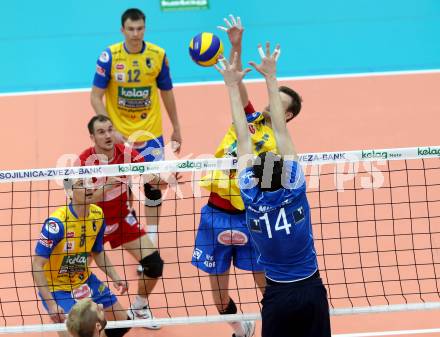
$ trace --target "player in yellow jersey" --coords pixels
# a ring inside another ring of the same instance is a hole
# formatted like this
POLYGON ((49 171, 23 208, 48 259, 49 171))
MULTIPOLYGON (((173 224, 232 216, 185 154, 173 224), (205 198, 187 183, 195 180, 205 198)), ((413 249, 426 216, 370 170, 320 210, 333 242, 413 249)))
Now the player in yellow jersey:
MULTIPOLYGON (((32 262, 34 280, 45 308, 54 322, 63 322, 71 309, 78 300, 85 298, 90 298, 95 302, 102 305, 109 319, 124 320, 128 319, 127 314, 108 287, 97 278, 89 269, 89 258, 93 257, 98 267, 113 281, 114 285, 121 293, 125 293, 128 288, 127 282, 119 276, 103 249, 103 240, 105 228, 104 216, 101 208, 91 203, 93 189, 84 186, 82 178, 75 181, 65 181, 65 188, 72 201, 69 205, 58 208, 44 223, 35 250, 35 255, 32 262)), ((110 329, 107 333, 107 337, 122 337, 129 329, 124 328, 110 329)), ((60 336, 67 336, 66 332, 60 332, 60 336)))
MULTIPOLYGON (((208 202, 201 210, 201 218, 194 249, 192 263, 198 268, 210 274, 210 281, 213 292, 214 301, 220 314, 235 314, 237 310, 236 306, 228 291, 229 271, 232 261, 237 268, 253 272, 255 280, 260 289, 264 290, 265 280, 263 269, 257 262, 257 254, 251 242, 249 231, 247 227, 243 203, 234 170, 230 172, 216 171, 203 178, 201 185, 211 192, 208 202)), ((261 112, 256 112, 248 98, 246 87, 240 82, 239 87, 242 104, 247 116, 249 130, 256 154, 267 151, 276 151, 276 144, 269 114, 269 105, 261 112)), ((231 57, 237 52, 237 62, 240 69, 242 68, 241 61, 241 46, 243 30, 240 18, 231 15, 229 19, 224 19, 227 27, 218 27, 227 32, 231 45, 231 57)), ((280 96, 287 121, 291 120, 299 114, 301 107, 301 97, 293 90, 284 86, 279 88, 280 96)), ((231 126, 222 140, 215 153, 215 157, 237 157, 237 138, 234 127, 231 126)), ((233 327, 235 337, 249 337, 253 335, 255 327, 255 322, 233 322, 229 324, 233 327)))
MULTIPOLYGON (((145 14, 138 9, 133 8, 125 11, 121 19, 121 30, 126 40, 112 45, 103 51, 97 62, 91 95, 91 104, 97 114, 107 115, 111 120, 117 132, 119 142, 129 141, 144 158, 146 162, 162 160, 164 156, 163 150, 164 144, 162 133, 162 117, 160 109, 159 94, 162 99, 173 128, 171 139, 172 150, 179 152, 182 141, 179 122, 167 57, 163 48, 144 40, 145 26, 145 14), (105 95, 105 105, 103 100, 105 95)), ((156 242, 158 220, 160 212, 161 192, 159 188, 146 184, 145 189, 148 193, 147 198, 153 202, 146 206, 148 230, 151 240, 156 242)))

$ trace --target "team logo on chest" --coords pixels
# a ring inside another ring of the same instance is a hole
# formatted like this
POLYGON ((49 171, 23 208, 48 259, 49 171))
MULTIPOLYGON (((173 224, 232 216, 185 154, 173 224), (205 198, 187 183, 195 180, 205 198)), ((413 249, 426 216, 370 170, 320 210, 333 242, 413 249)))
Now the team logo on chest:
POLYGON ((296 224, 304 220, 305 216, 303 207, 302 206, 293 211, 293 215, 295 223, 296 224))
POLYGON ((146 65, 148 68, 152 68, 152 63, 151 58, 147 57, 146 60, 146 65))
POLYGON ((258 218, 254 219, 250 219, 249 226, 250 230, 254 232, 258 232, 261 233, 262 231, 259 220, 258 218))

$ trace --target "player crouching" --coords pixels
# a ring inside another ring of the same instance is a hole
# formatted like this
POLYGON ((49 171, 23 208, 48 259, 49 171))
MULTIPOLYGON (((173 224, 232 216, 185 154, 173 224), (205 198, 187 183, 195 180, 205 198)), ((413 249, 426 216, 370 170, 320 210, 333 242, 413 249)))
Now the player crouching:
MULTIPOLYGON (((91 203, 93 192, 92 188, 84 185, 84 180, 65 180, 65 189, 71 200, 69 205, 58 208, 44 223, 32 262, 34 281, 38 289, 43 305, 54 323, 64 322, 67 314, 78 300, 89 297, 98 304, 102 305, 109 319, 128 320, 127 314, 111 290, 94 275, 89 269, 88 263, 90 255, 94 259, 98 267, 113 281, 114 285, 122 294, 126 292, 128 288, 127 282, 119 276, 103 249, 103 240, 105 228, 104 216, 101 208, 91 203)), ((128 332, 129 328, 107 329, 105 334, 109 337, 120 337, 128 332)), ((68 336, 67 332, 59 332, 59 336, 68 336)))

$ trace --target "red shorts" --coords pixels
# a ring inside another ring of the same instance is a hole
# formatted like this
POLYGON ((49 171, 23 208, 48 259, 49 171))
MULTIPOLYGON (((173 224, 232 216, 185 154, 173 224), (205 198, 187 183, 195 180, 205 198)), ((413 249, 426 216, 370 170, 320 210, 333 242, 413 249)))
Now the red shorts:
POLYGON ((130 212, 123 220, 118 223, 106 224, 106 227, 104 237, 104 243, 110 242, 111 248, 116 248, 122 245, 122 244, 130 242, 141 237, 147 233, 139 223, 134 215, 130 212))

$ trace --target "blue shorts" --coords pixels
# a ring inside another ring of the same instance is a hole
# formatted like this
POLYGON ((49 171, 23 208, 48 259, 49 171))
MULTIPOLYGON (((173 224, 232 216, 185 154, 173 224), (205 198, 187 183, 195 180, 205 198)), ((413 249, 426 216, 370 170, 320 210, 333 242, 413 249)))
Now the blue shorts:
MULTIPOLYGON (((61 307, 62 307, 65 313, 69 313, 71 309, 75 304, 77 300, 84 298, 90 297, 94 302, 98 304, 102 304, 104 308, 108 308, 118 301, 116 297, 105 284, 100 281, 94 274, 91 274, 86 283, 77 288, 70 292, 68 291, 55 291, 51 293, 56 303, 61 307)), ((47 304, 43 298, 42 302, 46 310, 48 310, 47 304)))
POLYGON ((137 151, 144 157, 145 161, 146 162, 150 162, 164 160, 164 144, 163 137, 161 136, 154 139, 149 140, 144 144, 140 147, 134 149, 137 151))
POLYGON ((212 207, 206 204, 201 211, 201 219, 196 238, 192 260, 192 264, 198 268, 210 274, 222 274, 230 269, 231 261, 239 269, 256 272, 263 272, 263 267, 257 263, 258 254, 253 245, 246 223, 245 213, 231 214, 212 207))

